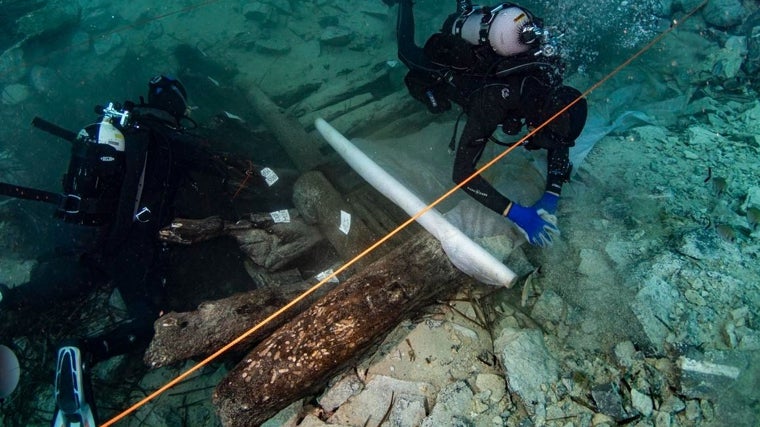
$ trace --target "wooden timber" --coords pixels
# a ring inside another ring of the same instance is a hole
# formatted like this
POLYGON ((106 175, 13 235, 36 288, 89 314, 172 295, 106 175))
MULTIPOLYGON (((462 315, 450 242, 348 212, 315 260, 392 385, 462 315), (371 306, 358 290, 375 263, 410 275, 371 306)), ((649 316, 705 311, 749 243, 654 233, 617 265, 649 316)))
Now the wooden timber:
POLYGON ((330 377, 349 365, 382 338, 403 319, 413 315, 416 311, 447 294, 469 279, 452 265, 442 250, 440 243, 426 232, 422 232, 387 255, 358 272, 261 342, 220 382, 214 393, 214 401, 223 425, 233 427, 259 425, 292 402, 322 387, 330 377))

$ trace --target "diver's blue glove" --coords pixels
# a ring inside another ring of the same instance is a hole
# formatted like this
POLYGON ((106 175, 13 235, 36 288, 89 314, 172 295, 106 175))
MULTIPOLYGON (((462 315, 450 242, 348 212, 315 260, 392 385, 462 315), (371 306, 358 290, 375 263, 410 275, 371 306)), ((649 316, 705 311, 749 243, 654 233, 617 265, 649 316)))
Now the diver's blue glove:
POLYGON ((530 243, 537 246, 544 247, 550 246, 553 240, 552 233, 559 233, 559 230, 549 216, 545 213, 545 217, 542 216, 535 207, 525 207, 513 202, 512 202, 507 212, 506 217, 511 220, 530 243))
POLYGON ((532 207, 538 212, 541 208, 551 215, 555 215, 556 213, 559 200, 559 195, 550 191, 546 191, 543 195, 532 207))

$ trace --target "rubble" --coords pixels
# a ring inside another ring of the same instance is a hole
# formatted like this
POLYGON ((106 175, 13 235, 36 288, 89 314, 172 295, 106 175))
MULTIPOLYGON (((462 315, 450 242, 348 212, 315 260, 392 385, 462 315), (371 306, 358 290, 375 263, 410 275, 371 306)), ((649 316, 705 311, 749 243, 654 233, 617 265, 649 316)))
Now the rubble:
MULTIPOLYGON (((512 239, 482 238, 485 246, 510 255, 506 262, 524 279, 497 307, 498 317, 486 320, 479 315, 486 298, 463 291, 451 300, 430 307, 427 314, 405 321, 375 350, 342 372, 309 399, 298 400, 264 425, 304 426, 386 424, 406 425, 561 426, 589 425, 676 426, 755 425, 758 416, 746 410, 757 406, 760 292, 756 261, 760 254, 759 231, 748 230, 747 208, 760 206, 756 175, 760 105, 757 100, 758 12, 752 1, 711 0, 699 16, 661 42, 654 57, 626 70, 627 74, 588 95, 594 118, 614 119, 625 111, 605 111, 618 88, 631 89, 622 109, 646 113, 651 119, 642 126, 612 134, 601 141, 565 188, 558 219, 563 233, 553 248, 540 252, 528 247, 512 248, 512 239), (719 219, 738 231, 734 243, 721 240, 713 227, 719 219), (707 173, 731 179, 727 189, 716 195, 707 173)), ((314 117, 323 117, 349 136, 381 135, 392 139, 437 121, 452 129, 456 114, 431 116, 409 96, 402 82, 405 67, 391 64, 396 58, 392 11, 381 2, 350 1, 340 6, 329 0, 301 2, 246 2, 237 8, 215 12, 224 24, 203 26, 209 16, 200 11, 183 14, 180 21, 143 25, 137 7, 116 13, 97 2, 82 6, 82 21, 68 2, 51 2, 49 8, 63 7, 57 18, 39 12, 21 21, 23 34, 47 36, 63 29, 77 30, 69 44, 76 60, 55 56, 47 63, 70 87, 49 98, 55 109, 88 99, 88 87, 100 87, 96 77, 124 66, 127 51, 163 53, 136 57, 141 73, 164 67, 192 75, 198 68, 170 55, 179 38, 204 56, 222 61, 240 81, 257 83, 240 98, 267 99, 266 111, 289 116, 285 128, 304 128, 296 137, 282 136, 284 142, 309 140, 299 170, 330 169, 321 163, 324 149, 311 133, 314 117), (116 22, 130 22, 140 31, 99 36, 116 22)), ((35 59, 27 43, 18 43, 0 54, 0 80, 3 90, 4 141, 28 141, 19 130, 29 126, 18 108, 37 113, 40 100, 28 86, 35 59)), ((208 391, 225 372, 220 366, 138 414, 130 425, 180 423, 215 424, 208 391)), ((358 208, 349 202, 342 209, 356 218, 371 217, 363 227, 354 219, 351 231, 362 231, 362 243, 341 246, 340 213, 319 211, 306 197, 300 207, 314 218, 329 215, 335 226, 323 232, 345 259, 365 248, 388 225, 371 200, 358 208)), ((132 370, 145 390, 158 388, 182 369, 170 365, 147 374, 132 370)), ((659 14, 668 22, 699 4, 700 0, 661 1, 659 14)), ((585 81, 606 70, 606 61, 572 60, 596 67, 585 70, 574 61, 569 78, 585 81)), ((51 412, 50 386, 45 385, 29 401, 37 410, 51 412)), ((423 25, 436 26, 448 11, 427 12, 423 25)), ((109 382, 128 361, 115 362, 100 377, 109 382)), ((104 393, 106 415, 125 403, 104 393)), ((26 275, 24 265, 17 271, 3 266, 3 279, 26 275)), ((16 339, 28 354, 34 354, 33 338, 16 339)), ((235 108, 248 122, 239 126, 258 126, 256 119, 235 108)), ((257 284, 275 284, 277 279, 261 279, 257 284)))

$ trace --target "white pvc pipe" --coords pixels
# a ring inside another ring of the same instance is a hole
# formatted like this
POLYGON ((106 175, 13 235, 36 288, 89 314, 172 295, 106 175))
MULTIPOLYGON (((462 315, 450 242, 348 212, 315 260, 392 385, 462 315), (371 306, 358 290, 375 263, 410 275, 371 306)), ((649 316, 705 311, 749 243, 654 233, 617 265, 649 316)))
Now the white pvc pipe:
MULTIPOLYGON (((444 251, 451 261, 459 270, 485 284, 510 287, 516 279, 517 275, 446 220, 437 210, 431 209, 417 219, 420 224, 440 241, 444 251)), ((315 122, 315 127, 327 141, 359 175, 408 214, 412 216, 426 208, 426 204, 357 148, 341 134, 323 119, 319 118, 315 122)))

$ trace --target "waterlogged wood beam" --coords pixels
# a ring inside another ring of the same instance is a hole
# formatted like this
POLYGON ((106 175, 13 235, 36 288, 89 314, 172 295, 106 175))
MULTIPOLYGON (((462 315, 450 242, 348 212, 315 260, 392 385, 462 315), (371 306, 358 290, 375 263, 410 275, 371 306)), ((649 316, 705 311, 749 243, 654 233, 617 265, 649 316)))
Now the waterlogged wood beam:
POLYGON ((440 243, 428 232, 420 232, 408 241, 354 275, 257 345, 216 387, 213 399, 223 425, 230 427, 255 426, 259 425, 295 400, 302 398, 319 389, 334 375, 356 360, 405 318, 409 318, 421 308, 447 295, 470 279, 453 266, 442 250, 440 243))

